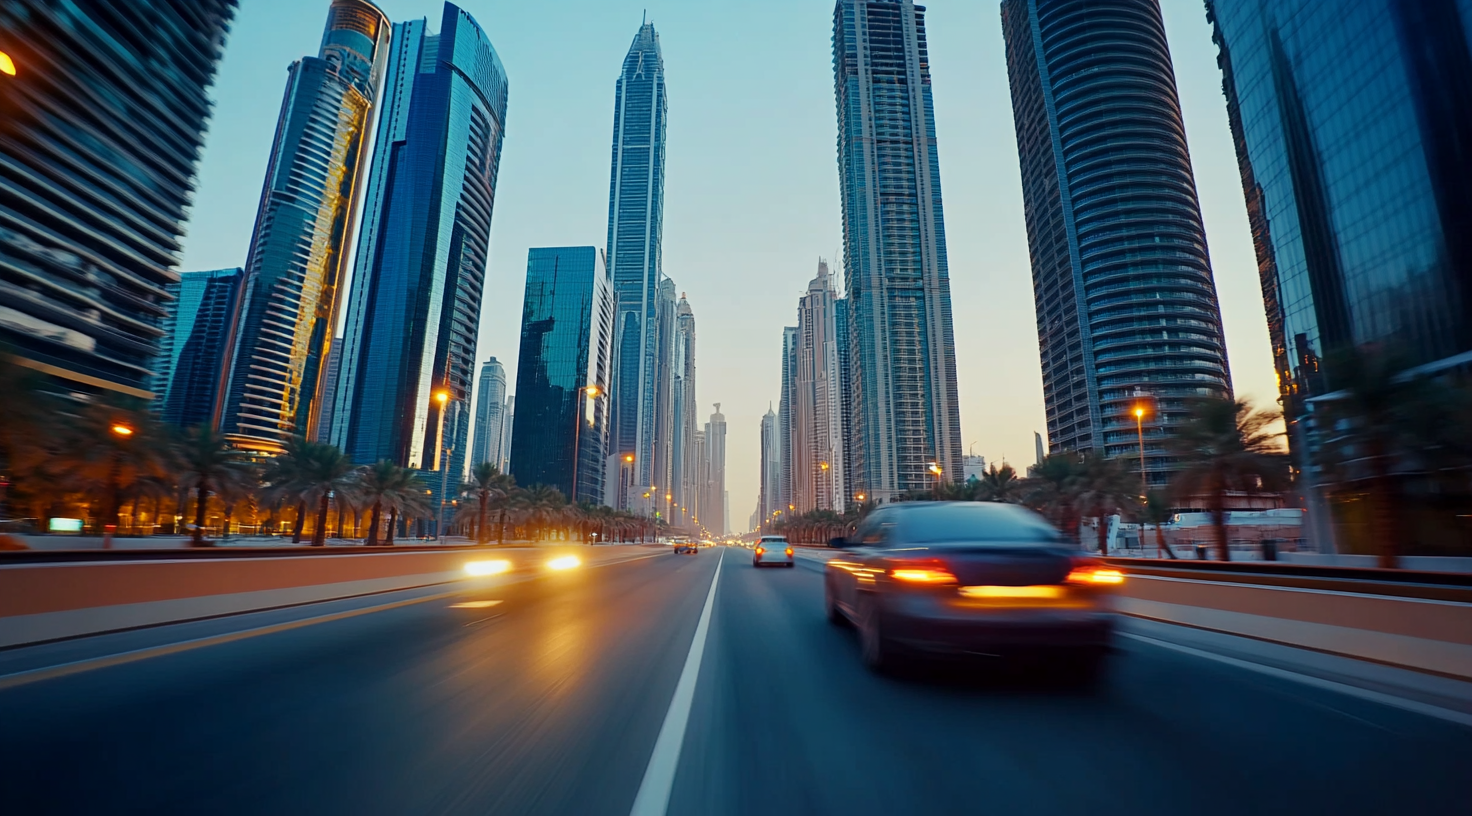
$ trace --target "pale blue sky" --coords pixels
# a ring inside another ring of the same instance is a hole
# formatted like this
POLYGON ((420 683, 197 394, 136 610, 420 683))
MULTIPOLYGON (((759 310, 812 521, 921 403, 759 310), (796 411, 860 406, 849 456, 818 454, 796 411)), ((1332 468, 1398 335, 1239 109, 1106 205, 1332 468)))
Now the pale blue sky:
MULTIPOLYGON (((781 327, 796 322, 796 301, 823 256, 833 258, 841 244, 830 43, 833 5, 829 0, 464 0, 501 55, 511 84, 507 131, 495 206, 479 354, 502 359, 514 384, 527 248, 605 242, 614 80, 645 8, 661 35, 670 99, 663 269, 689 297, 697 318, 699 399, 703 416, 719 401, 728 420, 727 480, 733 529, 743 530, 758 496, 759 418, 778 397, 781 327)), ((965 443, 990 461, 1032 462, 1033 431, 1044 429, 1035 320, 1015 142, 999 12, 994 0, 934 0, 927 5, 965 443)), ((243 264, 289 62, 317 50, 328 3, 316 0, 242 0, 213 94, 216 103, 181 268, 216 268, 243 264)), ((1253 249, 1208 26, 1201 0, 1162 0, 1226 328, 1236 392, 1266 406, 1276 395, 1253 249)), ((442 4, 425 0, 385 0, 380 4, 394 21, 428 16, 436 27, 442 4)))

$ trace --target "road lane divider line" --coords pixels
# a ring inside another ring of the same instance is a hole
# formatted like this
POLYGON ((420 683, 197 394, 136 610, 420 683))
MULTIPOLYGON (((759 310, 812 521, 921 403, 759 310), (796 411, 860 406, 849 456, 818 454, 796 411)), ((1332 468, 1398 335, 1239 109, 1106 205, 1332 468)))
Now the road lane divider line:
MULTIPOLYGON (((94 670, 112 667, 177 653, 354 617, 448 598, 479 590, 475 587, 460 586, 454 590, 362 608, 188 640, 17 672, 0 676, 0 691, 29 684, 94 670)), ((626 563, 652 557, 646 555, 599 562, 587 565, 591 568, 626 563)), ((537 576, 524 574, 514 581, 518 582, 537 576)), ((320 601, 315 603, 326 603, 344 598, 320 601)), ((267 610, 251 610, 240 614, 267 610)))
POLYGON ((1152 645, 1278 678, 1335 692, 1466 726, 1472 727, 1472 714, 1400 697, 1390 694, 1237 658, 1129 632, 1119 632, 1120 635, 1152 645))
POLYGON ((462 594, 467 590, 463 589, 367 607, 200 638, 77 661, 0 676, 0 691, 28 684, 67 676, 93 670, 111 667, 196 649, 294 629, 442 599, 462 594))
POLYGON ((724 556, 723 551, 717 565, 689 651, 668 710, 663 722, 629 816, 665 816, 693 702, 696 684, 708 635, 710 620, 724 556))

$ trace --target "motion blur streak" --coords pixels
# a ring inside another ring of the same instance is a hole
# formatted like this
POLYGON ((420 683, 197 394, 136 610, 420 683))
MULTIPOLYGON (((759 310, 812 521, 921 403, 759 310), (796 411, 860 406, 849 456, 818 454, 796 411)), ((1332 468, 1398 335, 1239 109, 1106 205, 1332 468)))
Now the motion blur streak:
POLYGON ((503 573, 511 569, 511 563, 507 560, 494 560, 492 561, 475 561, 467 563, 464 569, 467 575, 474 576, 484 576, 503 573))
POLYGON ((550 569, 556 571, 566 570, 575 568, 581 565, 581 560, 575 556, 563 556, 549 560, 546 565, 550 569))

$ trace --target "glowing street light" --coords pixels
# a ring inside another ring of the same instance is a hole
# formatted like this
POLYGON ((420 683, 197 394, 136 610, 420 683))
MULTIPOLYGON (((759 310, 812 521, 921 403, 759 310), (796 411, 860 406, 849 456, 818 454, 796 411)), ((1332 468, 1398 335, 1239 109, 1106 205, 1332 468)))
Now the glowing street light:
POLYGON ((17 70, 14 61, 9 55, 4 52, 0 52, 0 72, 9 76, 16 76, 17 70))
POLYGON ((119 423, 112 426, 111 430, 115 435, 123 437, 129 437, 134 433, 134 429, 126 425, 119 423))
POLYGON ((584 389, 590 398, 596 398, 602 393, 600 387, 596 385, 590 385, 584 389))
POLYGON ((1145 467, 1145 452, 1143 436, 1143 417, 1146 412, 1144 407, 1138 405, 1132 410, 1137 421, 1137 427, 1139 458, 1139 467, 1141 476, 1142 500, 1148 493, 1148 485, 1145 467))

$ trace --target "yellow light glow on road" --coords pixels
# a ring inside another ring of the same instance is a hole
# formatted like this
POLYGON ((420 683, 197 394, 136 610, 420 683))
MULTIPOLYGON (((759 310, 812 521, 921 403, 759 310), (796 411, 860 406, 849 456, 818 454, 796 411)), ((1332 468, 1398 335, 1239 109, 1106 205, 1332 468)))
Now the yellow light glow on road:
POLYGON ((501 600, 486 600, 482 601, 471 601, 458 603, 450 605, 450 608, 462 608, 479 609, 492 607, 501 603, 501 600))
POLYGON ((566 570, 575 568, 581 565, 581 561, 578 557, 569 555, 555 558, 548 561, 546 566, 552 570, 566 570))
POLYGON ((464 568, 467 575, 474 577, 493 575, 507 572, 511 567, 511 563, 503 559, 496 560, 468 562, 464 568))

